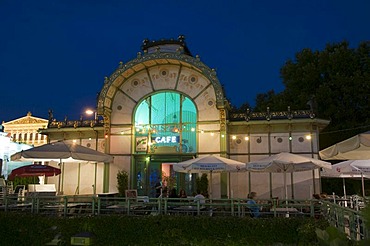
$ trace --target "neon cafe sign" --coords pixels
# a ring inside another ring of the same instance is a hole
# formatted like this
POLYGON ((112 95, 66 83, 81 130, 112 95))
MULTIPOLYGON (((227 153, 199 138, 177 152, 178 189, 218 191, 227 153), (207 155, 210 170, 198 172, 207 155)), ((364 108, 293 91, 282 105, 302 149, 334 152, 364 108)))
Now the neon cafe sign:
POLYGON ((160 136, 156 137, 152 137, 152 142, 159 143, 179 143, 179 138, 181 137, 177 136, 160 136))

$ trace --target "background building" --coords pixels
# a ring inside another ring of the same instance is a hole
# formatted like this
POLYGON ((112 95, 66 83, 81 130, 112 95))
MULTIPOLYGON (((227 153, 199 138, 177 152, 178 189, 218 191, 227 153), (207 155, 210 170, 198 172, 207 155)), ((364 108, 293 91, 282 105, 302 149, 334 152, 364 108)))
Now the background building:
POLYGON ((48 120, 32 116, 31 112, 28 112, 26 116, 7 122, 3 122, 2 124, 4 128, 4 132, 8 133, 12 137, 12 141, 17 143, 21 143, 31 145, 35 147, 47 143, 47 136, 39 133, 37 130, 47 128, 48 120))
POLYGON ((0 159, 2 163, 1 174, 6 178, 12 170, 21 166, 31 164, 30 162, 20 162, 10 161, 10 156, 16 152, 38 146, 47 143, 47 135, 42 135, 37 131, 40 129, 47 128, 48 120, 32 116, 31 112, 28 112, 26 116, 7 122, 2 122, 3 132, 4 133, 0 133, 0 159))

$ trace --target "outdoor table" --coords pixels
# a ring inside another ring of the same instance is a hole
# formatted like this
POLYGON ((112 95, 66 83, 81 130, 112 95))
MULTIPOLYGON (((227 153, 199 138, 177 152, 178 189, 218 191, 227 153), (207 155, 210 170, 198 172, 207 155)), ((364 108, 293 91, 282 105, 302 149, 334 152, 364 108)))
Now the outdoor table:
MULTIPOLYGON (((198 213, 198 207, 195 205, 187 205, 183 206, 180 206, 172 208, 172 210, 177 212, 189 215, 194 215, 198 213)), ((200 206, 199 211, 204 211, 206 208, 204 206, 200 206)))
POLYGON ((64 210, 66 207, 67 211, 67 214, 71 215, 75 213, 75 212, 78 207, 78 213, 81 213, 82 208, 86 206, 90 206, 92 204, 90 203, 66 203, 68 204, 64 204, 48 205, 44 206, 43 208, 47 210, 56 211, 58 215, 62 215, 64 214, 64 210))
POLYGON ((298 208, 290 207, 278 207, 276 208, 272 208, 271 207, 270 212, 276 213, 278 215, 282 215, 286 217, 289 217, 289 214, 294 214, 301 213, 296 209, 298 208))
POLYGON ((134 211, 134 210, 136 211, 142 209, 146 209, 147 207, 144 203, 142 204, 130 204, 130 206, 127 206, 127 204, 117 204, 106 207, 107 210, 116 213, 121 213, 126 212, 130 213, 134 211))
POLYGON ((6 210, 4 209, 15 210, 19 210, 23 211, 31 208, 32 207, 32 203, 21 203, 17 204, 10 204, 6 205, 4 204, 0 206, 0 210, 6 210))
POLYGON ((335 202, 339 205, 345 207, 351 206, 350 204, 352 203, 351 199, 347 198, 339 198, 335 199, 335 202))
POLYGON ((137 196, 137 201, 140 202, 149 202, 149 196, 137 196))

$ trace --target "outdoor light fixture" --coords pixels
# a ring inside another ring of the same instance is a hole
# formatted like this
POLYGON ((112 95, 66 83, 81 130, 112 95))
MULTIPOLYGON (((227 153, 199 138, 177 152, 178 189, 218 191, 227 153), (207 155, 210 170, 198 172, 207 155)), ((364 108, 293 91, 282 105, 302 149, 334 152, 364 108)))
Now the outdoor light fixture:
POLYGON ((94 119, 96 122, 97 118, 97 112, 90 109, 88 109, 84 112, 88 115, 94 115, 94 119))

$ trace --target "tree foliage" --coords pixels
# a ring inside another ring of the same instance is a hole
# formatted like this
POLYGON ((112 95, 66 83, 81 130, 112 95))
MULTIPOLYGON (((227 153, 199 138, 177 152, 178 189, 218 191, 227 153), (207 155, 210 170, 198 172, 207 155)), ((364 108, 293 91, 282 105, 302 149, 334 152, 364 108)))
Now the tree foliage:
POLYGON ((294 60, 288 60, 281 69, 281 77, 285 86, 285 90, 277 94, 272 90, 262 94, 258 94, 256 98, 256 105, 253 111, 266 111, 267 106, 273 111, 285 111, 289 105, 293 109, 312 109, 319 118, 330 120, 330 124, 323 133, 328 132, 332 132, 334 134, 327 134, 327 141, 324 145, 329 145, 366 130, 370 128, 370 42, 361 42, 357 48, 350 48, 348 42, 344 41, 336 44, 327 44, 323 51, 313 51, 310 49, 304 49, 300 52, 296 54, 294 60), (344 131, 349 129, 353 131, 344 131))

